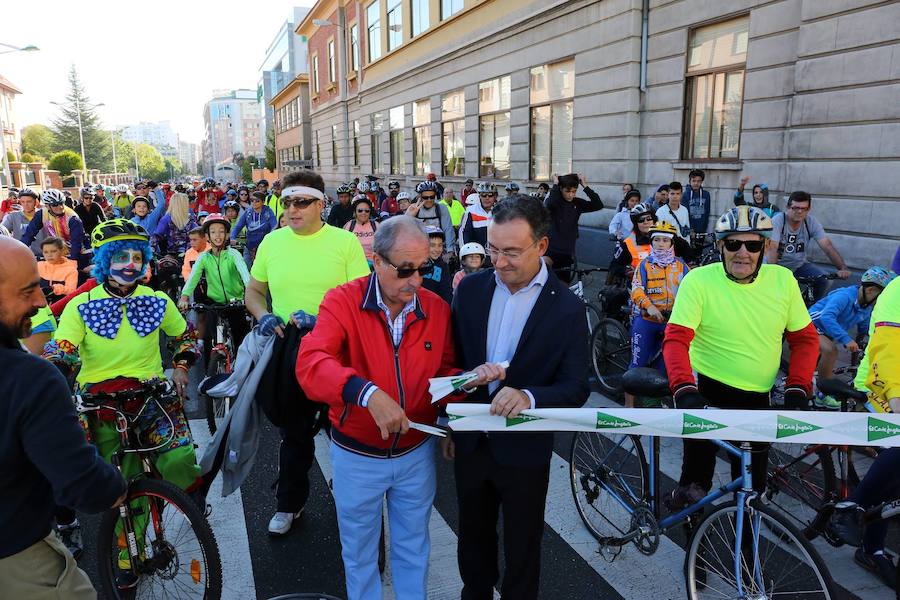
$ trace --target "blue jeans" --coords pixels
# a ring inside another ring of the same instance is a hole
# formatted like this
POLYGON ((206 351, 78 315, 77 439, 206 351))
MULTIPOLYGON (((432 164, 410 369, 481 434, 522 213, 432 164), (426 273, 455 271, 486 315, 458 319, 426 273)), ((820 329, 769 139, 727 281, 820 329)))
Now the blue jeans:
MULTIPOLYGON (((793 272, 795 277, 813 277, 827 274, 825 271, 813 264, 807 262, 802 265, 793 272)), ((828 290, 830 284, 829 280, 823 278, 816 281, 813 285, 813 289, 814 297, 816 301, 824 297, 828 290)))
MULTIPOLYGON (((880 452, 861 482, 851 494, 848 499, 856 503, 865 509, 871 508, 882 502, 888 502, 900 498, 900 448, 886 448, 880 452)), ((883 521, 879 521, 866 526, 863 538, 863 549, 870 554, 884 549, 887 532, 887 524, 883 521)))
POLYGON ((391 568, 396 600, 419 600, 427 597, 427 577, 430 552, 429 522, 436 488, 434 441, 430 439, 417 449, 403 456, 389 459, 363 456, 343 449, 332 442, 333 487, 349 600, 382 600, 382 587, 377 562, 384 497, 387 496, 391 568))

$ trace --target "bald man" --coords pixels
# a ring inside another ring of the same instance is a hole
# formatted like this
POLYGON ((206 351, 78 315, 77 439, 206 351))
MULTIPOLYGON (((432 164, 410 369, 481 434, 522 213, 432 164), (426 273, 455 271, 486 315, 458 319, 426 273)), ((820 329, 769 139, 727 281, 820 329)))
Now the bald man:
POLYGON ((53 531, 53 517, 56 503, 89 513, 99 513, 124 501, 126 486, 117 469, 105 463, 88 443, 78 421, 65 379, 51 363, 24 350, 18 340, 31 334, 31 319, 45 303, 34 256, 27 246, 9 237, 0 237, 0 364, 5 365, 0 374, 0 453, 0 532, 0 581, 4 582, 4 596, 37 600, 63 598, 78 600, 96 599, 96 592, 88 578, 53 531))

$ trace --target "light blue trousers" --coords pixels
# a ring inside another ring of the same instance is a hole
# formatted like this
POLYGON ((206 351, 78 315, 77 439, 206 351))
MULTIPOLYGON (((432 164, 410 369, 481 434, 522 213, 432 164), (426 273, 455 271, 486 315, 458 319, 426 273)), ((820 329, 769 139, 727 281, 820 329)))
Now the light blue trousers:
POLYGON ((349 600, 382 600, 382 587, 377 563, 384 497, 387 499, 390 546, 389 556, 396 600, 424 600, 427 596, 427 580, 430 551, 429 523, 436 487, 434 441, 429 441, 407 455, 391 459, 372 458, 352 453, 332 443, 333 486, 349 600))

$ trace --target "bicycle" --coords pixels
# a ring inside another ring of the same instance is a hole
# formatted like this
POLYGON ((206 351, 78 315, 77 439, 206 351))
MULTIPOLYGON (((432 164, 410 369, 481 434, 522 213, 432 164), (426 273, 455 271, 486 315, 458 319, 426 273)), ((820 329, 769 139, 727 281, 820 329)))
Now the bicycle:
POLYGON ((160 257, 157 262, 156 283, 156 289, 163 292, 173 300, 177 304, 184 282, 181 275, 181 269, 184 258, 184 254, 177 254, 169 253, 160 257))
POLYGON ((721 255, 715 243, 715 234, 711 233, 691 233, 690 240, 690 244, 694 259, 690 265, 692 267, 703 266, 717 262, 721 262, 721 255))
POLYGON ((121 471, 124 458, 133 453, 141 460, 142 472, 129 480, 127 499, 120 506, 103 514, 99 523, 97 544, 98 566, 102 589, 108 598, 159 598, 178 597, 217 599, 221 597, 222 585, 221 561, 217 544, 203 510, 180 488, 161 479, 151 460, 152 453, 169 445, 175 439, 175 425, 163 406, 177 398, 171 383, 165 380, 152 380, 143 383, 140 389, 94 394, 77 392, 74 397, 77 412, 84 418, 91 412, 110 411, 114 417, 120 440, 119 450, 111 457, 111 464, 121 471), (168 438, 154 447, 141 446, 139 421, 153 405, 168 421, 168 438), (121 590, 117 581, 117 570, 135 579, 134 585, 121 590))
MULTIPOLYGON (((808 598, 835 598, 834 584, 820 556, 793 524, 760 501, 753 489, 750 468, 751 447, 748 442, 733 443, 710 439, 730 455, 740 459, 742 475, 725 485, 711 490, 703 499, 662 518, 660 502, 659 438, 651 437, 652 447, 648 462, 639 436, 579 432, 574 438, 569 462, 571 487, 579 515, 600 546, 600 551, 614 560, 625 545, 633 544, 641 554, 651 555, 658 549, 660 536, 674 527, 689 524, 692 529, 684 564, 688 598, 724 597, 746 599, 768 598, 783 594, 796 594, 808 598), (713 504, 732 493, 737 499, 721 504, 713 504)), ((625 389, 636 396, 663 398, 669 393, 666 377, 652 368, 631 369, 622 380, 625 389)))
POLYGON ((839 278, 836 273, 830 273, 812 276, 806 276, 796 277, 805 305, 809 308, 818 301, 815 297, 815 284, 820 281, 825 280, 835 280, 839 278))
POLYGON ((207 423, 210 433, 214 435, 220 423, 230 411, 233 398, 229 397, 214 397, 208 394, 206 390, 224 379, 219 376, 231 374, 233 367, 233 361, 236 354, 228 314, 237 311, 245 314, 245 304, 241 301, 232 301, 223 305, 195 303, 191 304, 189 308, 197 311, 210 313, 213 318, 207 320, 207 333, 205 342, 208 343, 206 377, 200 385, 200 391, 203 396, 207 423), (209 328, 215 323, 215 334, 211 336, 209 328))

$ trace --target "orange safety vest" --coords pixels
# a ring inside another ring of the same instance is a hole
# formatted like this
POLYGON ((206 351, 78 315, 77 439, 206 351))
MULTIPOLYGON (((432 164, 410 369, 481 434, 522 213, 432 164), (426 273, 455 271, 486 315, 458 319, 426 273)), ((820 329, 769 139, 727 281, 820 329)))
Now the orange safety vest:
POLYGON ((651 252, 652 248, 651 244, 639 245, 636 242, 633 234, 624 239, 625 244, 629 251, 632 260, 631 265, 633 269, 637 269, 641 261, 645 259, 651 252))

